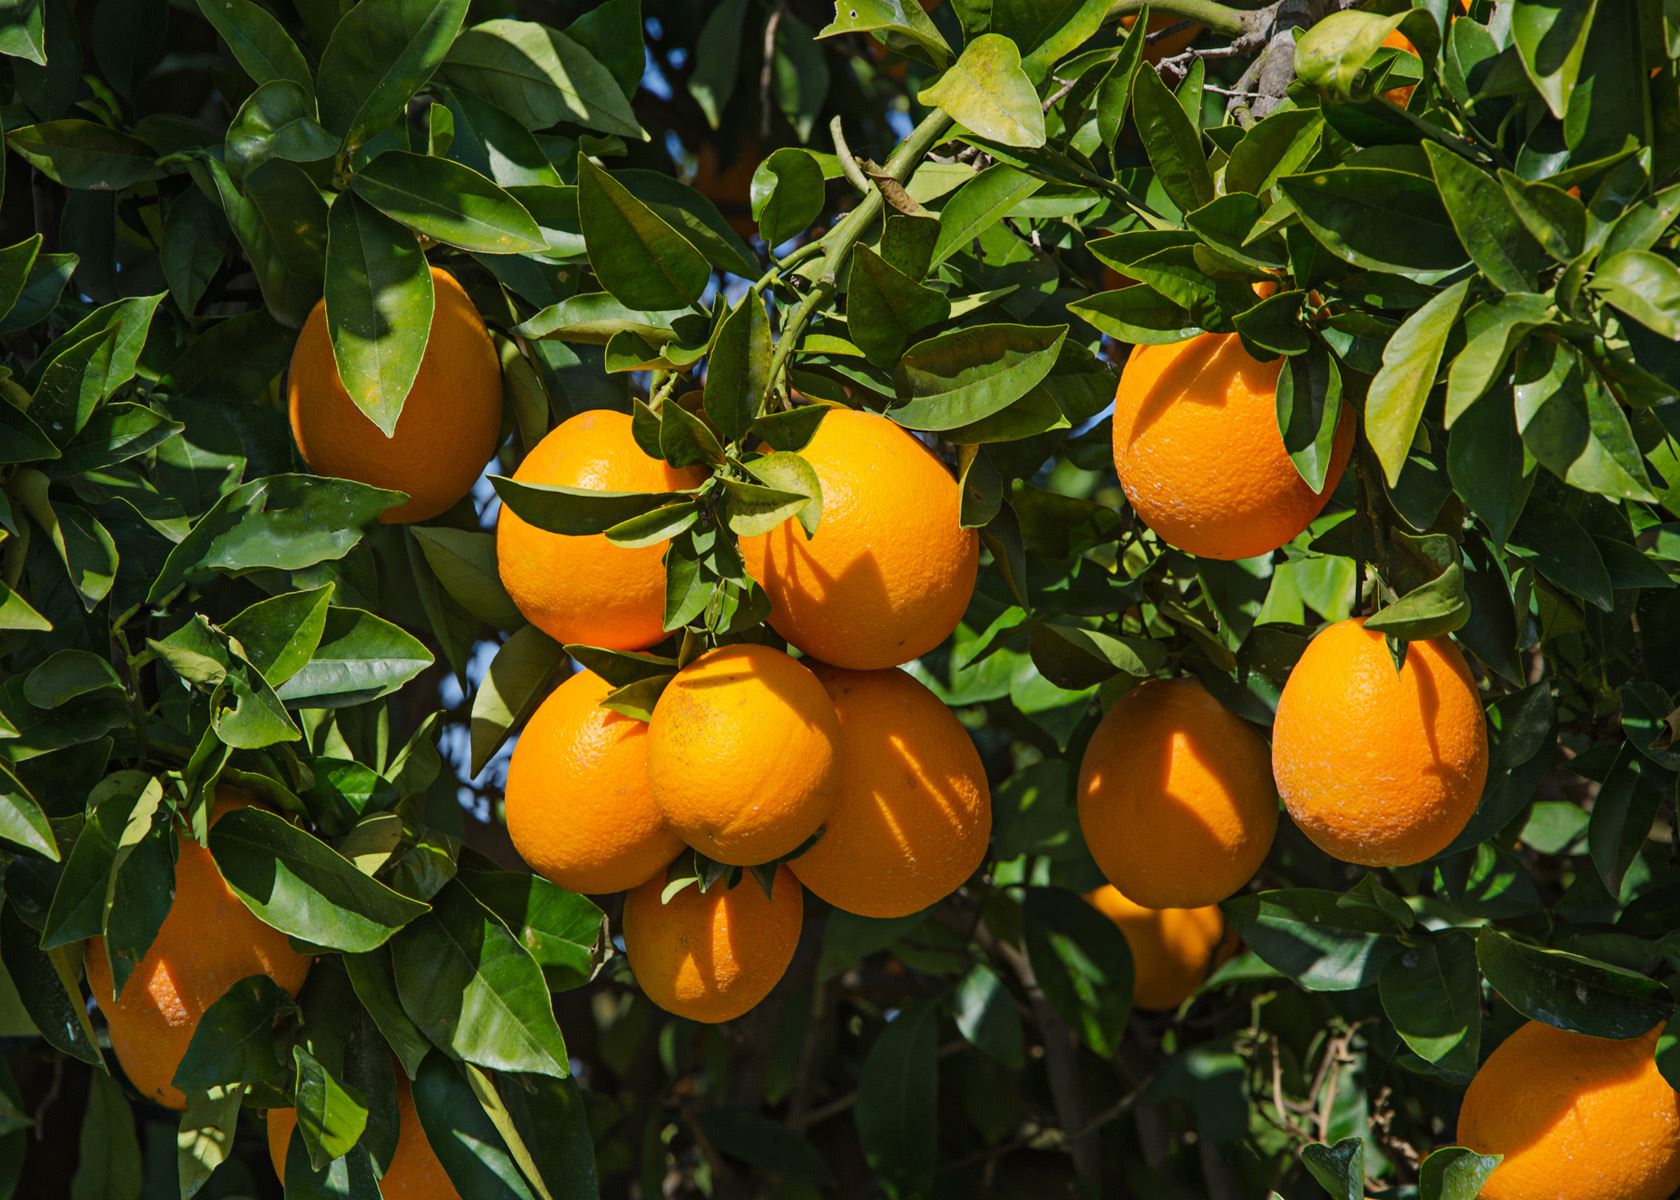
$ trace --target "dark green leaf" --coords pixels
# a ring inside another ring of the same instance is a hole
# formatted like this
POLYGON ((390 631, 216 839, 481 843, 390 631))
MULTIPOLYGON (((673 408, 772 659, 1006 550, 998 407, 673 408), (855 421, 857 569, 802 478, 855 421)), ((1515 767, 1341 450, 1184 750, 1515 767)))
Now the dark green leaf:
POLYGON ((763 302, 758 295, 749 292, 721 323, 711 348, 704 388, 705 413, 727 442, 739 441, 759 415, 768 386, 771 351, 771 329, 763 302))
POLYGON ((1383 967, 1398 950, 1393 921, 1373 908, 1343 906, 1337 893, 1312 889, 1288 889, 1237 896, 1224 902, 1221 906, 1243 941, 1259 957, 1310 991, 1350 991, 1376 983, 1383 967))
POLYGON ((644 136, 624 94, 610 72, 579 43, 562 32, 534 22, 495 18, 464 30, 449 50, 445 74, 536 131, 564 121, 605 133, 637 138, 644 136))
POLYGON ((200 1019, 171 1082, 184 1092, 204 1091, 219 1085, 263 1082, 282 1072, 286 1064, 277 1051, 276 1023, 283 1017, 297 1012, 296 1000, 265 975, 257 975, 238 981, 212 1003, 200 1019))
POLYGON ((1198 129, 1154 70, 1140 70, 1136 75, 1133 87, 1132 104, 1136 125, 1158 182, 1169 198, 1184 212, 1202 207, 1214 199, 1214 188, 1207 158, 1198 129))
POLYGON ((164 176, 151 147, 136 138, 91 121, 76 119, 63 119, 14 129, 6 132, 6 143, 12 150, 51 179, 69 188, 116 191, 164 176))
POLYGON ((1627 1038, 1640 1036, 1668 1016, 1672 1007, 1666 990, 1654 980, 1625 969, 1574 954, 1522 943, 1488 926, 1477 933, 1477 960, 1489 984, 1522 1015, 1570 1031, 1596 1037, 1627 1038))
POLYGON ((921 342, 905 351, 894 372, 895 390, 900 403, 887 413, 895 421, 911 429, 942 430, 965 426, 1006 408, 1043 380, 1054 366, 1069 327, 990 324, 959 329, 921 342))
POLYGON ((680 308, 697 300, 711 274, 706 261, 692 243, 609 174, 585 158, 580 158, 578 199, 580 219, 594 269, 608 291, 626 306, 651 310, 680 308))
POLYGON ((1085 1044, 1104 1058, 1117 1050, 1131 1009, 1133 963, 1124 935, 1120 929, 1075 893, 1058 889, 1034 888, 1027 890, 1024 909, 1025 944, 1033 972, 1046 1000, 1085 1044))
POLYGON ((938 1044, 937 1008, 931 1004, 919 1004, 901 1011, 879 1036, 863 1061, 858 1080, 859 1102, 854 1112, 864 1155, 877 1179, 887 1186, 889 1196, 906 1197, 925 1195, 931 1189, 937 1160, 938 1044))
POLYGON ((469 8, 468 0, 362 0, 339 20, 321 57, 318 77, 322 123, 354 148, 401 115, 409 99, 427 82, 455 41, 469 8))
POLYGON ((425 645, 394 624, 361 609, 329 607, 320 641, 307 664, 295 671, 276 692, 288 704, 299 707, 335 707, 359 704, 391 694, 434 662, 425 645))
POLYGON ((351 185, 356 195, 397 222, 436 239, 461 248, 487 254, 511 254, 546 249, 547 243, 531 214, 507 192, 477 172, 455 162, 392 149, 376 157, 352 177, 351 185))
POLYGON ((216 30, 246 73, 260 86, 275 81, 291 81, 313 96, 313 80, 305 59, 280 22, 266 10, 250 0, 198 0, 198 9, 216 30))

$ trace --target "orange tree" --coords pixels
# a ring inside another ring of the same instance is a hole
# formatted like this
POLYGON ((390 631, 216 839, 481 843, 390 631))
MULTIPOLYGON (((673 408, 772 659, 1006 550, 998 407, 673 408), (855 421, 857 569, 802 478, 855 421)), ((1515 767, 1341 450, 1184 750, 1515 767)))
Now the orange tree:
POLYGON ((1680 508, 1680 19, 1667 3, 1123 0, 605 0, 12 0, 0 4, 0 196, 0 1195, 110 1198, 428 1196, 1288 1196, 1663 1200, 1680 1184, 1676 977, 1680 508))

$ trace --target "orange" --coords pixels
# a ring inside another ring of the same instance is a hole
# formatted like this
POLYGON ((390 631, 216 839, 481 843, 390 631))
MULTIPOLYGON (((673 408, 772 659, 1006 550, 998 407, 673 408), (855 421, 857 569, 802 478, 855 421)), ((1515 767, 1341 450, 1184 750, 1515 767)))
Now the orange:
POLYGON ((1480 1153, 1505 1156, 1479 1193, 1483 1200, 1664 1200, 1680 1186, 1680 1097, 1658 1071, 1654 1058, 1658 1029, 1631 1040, 1608 1040, 1572 1033, 1532 1020, 1512 1033, 1485 1061, 1466 1091, 1458 1121, 1456 1141, 1480 1153))
POLYGON ((1277 824, 1276 799, 1268 769, 1266 743, 1257 730, 1227 710, 1198 683, 1189 680, 1147 681, 1120 698, 1106 713, 1089 741, 1081 766, 1078 803, 1080 824, 1092 856, 1109 881, 1134 902, 1152 908, 1194 908, 1216 903, 1236 892, 1254 875, 1271 847, 1277 824))
POLYGON ((1417 864, 1444 849, 1463 829, 1480 800, 1487 773, 1488 748, 1485 719, 1474 679, 1459 649, 1446 638, 1411 642, 1401 671, 1397 672, 1382 635, 1365 629, 1361 617, 1327 626, 1313 639, 1293 669, 1280 696, 1273 731, 1272 769, 1284 804, 1300 829, 1328 855, 1367 867, 1417 864))
POLYGON ((505 792, 505 820, 515 848, 533 870, 564 889, 591 894, 622 891, 640 884, 671 862, 684 848, 654 803, 647 773, 647 724, 600 706, 612 689, 601 677, 582 669, 558 686, 537 709, 516 742, 508 768, 505 792))
POLYGON ((1275 391, 1283 360, 1262 363, 1247 353, 1236 335, 1202 334, 1182 343, 1135 346, 1124 365, 1116 394, 1113 428, 1115 466, 1128 501, 1156 534, 1178 549, 1206 558, 1229 560, 1268 554, 1294 538, 1320 513, 1340 479, 1353 445, 1353 416, 1344 405, 1334 439, 1331 464, 1322 488, 1315 493, 1302 479, 1291 462, 1277 424, 1275 391))
POLYGON ((803 892, 786 866, 777 868, 769 897, 754 876, 745 873, 732 889, 719 880, 705 893, 691 883, 662 905, 663 877, 653 878, 625 896, 622 935, 630 966, 645 995, 665 1011, 703 1023, 720 1023, 742 1015, 765 998, 784 974, 798 944, 803 918, 803 892))
MULTIPOLYGON (((399 1114, 399 1131, 396 1149, 379 1184, 380 1193, 385 1200, 456 1200, 458 1194, 427 1139, 416 1110, 407 1078, 399 1070, 395 1073, 399 1114)), ((266 1127, 270 1159, 283 1187, 285 1180, 285 1165, 293 1130, 297 1127, 295 1109, 268 1109, 266 1127)))
POLYGON ((1217 905, 1188 908, 1151 909, 1134 903, 1110 884, 1087 893, 1086 899, 1120 928, 1131 952, 1134 973, 1132 998, 1134 1007, 1149 1011, 1175 1010, 1202 985, 1219 956, 1224 929, 1223 917, 1217 905))
MULTIPOLYGON (((1176 56, 1188 48, 1201 32, 1201 26, 1170 13, 1151 14, 1146 33, 1152 35, 1180 26, 1184 26, 1175 32, 1151 42, 1146 42, 1144 49, 1144 60, 1153 66, 1164 59, 1176 56)), ((1129 31, 1135 22, 1135 13, 1121 18, 1121 25, 1129 31)))
POLYGON ((956 890, 978 868, 985 854, 991 827, 990 795, 982 762, 966 730, 946 706, 925 686, 899 669, 862 672, 819 666, 815 671, 833 701, 840 727, 839 794, 819 842, 789 865, 804 886, 835 907, 866 917, 891 918, 918 912, 956 890))
POLYGON ((656 703, 649 726, 647 764, 654 800, 670 825, 686 843, 720 863, 752 865, 772 861, 797 849, 819 828, 835 804, 840 777, 838 760, 840 731, 834 705, 812 671, 783 652, 757 644, 737 644, 708 651, 676 674, 656 703))
MULTIPOLYGON (((582 643, 620 650, 640 650, 664 638, 665 577, 662 546, 624 547, 609 542, 604 534, 568 535, 547 532, 527 523, 504 504, 497 519, 497 557, 499 574, 510 597, 528 620, 561 643, 582 643)), ((629 415, 615 411, 591 410, 573 416, 548 433, 529 453, 512 477, 518 482, 614 492, 664 492, 697 486, 705 476, 698 468, 675 469, 645 454, 633 438, 629 415)))
POLYGON ((419 369, 390 439, 355 406, 339 375, 328 332, 324 300, 316 304, 303 325, 294 349, 287 378, 288 408, 294 439, 312 472, 406 492, 410 499, 384 512, 381 521, 399 523, 423 521, 442 513, 467 495, 497 447, 501 426, 502 388, 499 358, 481 317, 458 282, 446 271, 433 267, 434 309, 429 338, 419 369))
MULTIPOLYGON (((234 983, 254 975, 265 975, 295 997, 303 984, 312 960, 290 949, 286 935, 262 922, 241 902, 221 876, 208 849, 190 837, 179 837, 172 904, 149 949, 126 981, 120 998, 112 1000, 113 981, 102 936, 89 940, 83 956, 92 995, 105 1015, 113 1050, 134 1088, 151 1102, 183 1110, 187 1097, 171 1083, 202 1016, 234 983)), ((211 821, 251 802, 246 795, 224 787, 218 790, 211 821)))
POLYGON ((822 482, 822 513, 815 537, 808 538, 795 520, 787 522, 765 535, 740 540, 746 568, 770 596, 772 627, 805 653, 834 665, 861 671, 903 665, 939 645, 954 630, 972 597, 978 569, 978 540, 974 531, 960 527, 958 484, 938 459, 913 436, 884 417, 848 409, 831 409, 803 454, 822 482))
MULTIPOLYGON (((1386 36, 1381 44, 1384 47, 1394 48, 1413 55, 1419 54, 1416 47, 1400 30, 1395 29, 1386 36)), ((1402 108, 1407 106, 1415 89, 1415 85, 1407 84, 1384 90, 1382 97, 1402 108)), ((1468 12, 1468 0, 1459 0, 1460 11, 1468 12)))

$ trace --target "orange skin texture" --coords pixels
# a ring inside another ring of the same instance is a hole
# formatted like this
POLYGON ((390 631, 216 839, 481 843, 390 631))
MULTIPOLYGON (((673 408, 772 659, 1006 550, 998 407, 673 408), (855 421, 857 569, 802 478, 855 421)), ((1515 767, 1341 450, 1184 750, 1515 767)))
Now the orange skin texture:
POLYGON ((433 267, 434 311, 428 345, 393 434, 389 439, 355 405, 340 378, 331 347, 324 302, 318 302, 306 320, 295 345, 287 378, 287 399, 292 432, 304 460, 315 473, 408 492, 409 500, 382 513, 384 523, 421 522, 446 511, 470 491, 499 442, 502 408, 502 383, 499 359, 483 321, 459 283, 446 271, 433 267))
POLYGON ((1150 909, 1134 903, 1110 884, 1088 893, 1084 898, 1119 927, 1130 948, 1134 968, 1133 1007, 1147 1011, 1174 1011, 1199 988, 1221 956, 1224 922, 1217 904, 1193 908, 1150 909))
MULTIPOLYGON (((396 1149, 378 1187, 384 1200, 457 1200, 458 1193, 426 1137, 413 1102, 408 1081, 399 1070, 396 1074, 399 1115, 399 1131, 396 1149)), ((268 1109, 266 1116, 266 1132, 270 1156, 276 1175, 284 1186, 285 1163, 296 1122, 295 1109, 268 1109)))
POLYGON ((1505 1155, 1480 1192, 1483 1200, 1666 1200, 1680 1185, 1680 1098, 1660 1073, 1653 1059, 1659 1028, 1631 1040, 1602 1040, 1531 1021, 1514 1032, 1487 1058, 1467 1089, 1457 1125, 1457 1141, 1481 1153, 1505 1155))
MULTIPOLYGON (((502 582, 523 616, 559 642, 594 645, 619 650, 640 650, 664 639, 665 576, 662 545, 627 547, 613 545, 603 534, 565 535, 537 529, 503 504, 497 520, 497 561, 502 582)), ((676 469, 645 454, 633 439, 630 416, 616 411, 591 410, 573 416, 548 433, 529 453, 512 477, 519 482, 621 492, 664 492, 697 486, 705 477, 697 468, 676 469)))
POLYGON ((788 868, 779 866, 768 898, 754 876, 744 875, 734 888, 726 890, 721 881, 703 894, 696 885, 687 886, 662 906, 663 877, 653 878, 625 896, 622 938, 631 968, 646 997, 666 1011, 698 1022, 714 1024, 740 1017, 765 998, 784 974, 798 944, 803 918, 803 892, 788 868))
POLYGON ((505 820, 515 848, 531 869, 559 886, 579 893, 598 894, 627 890, 660 872, 684 847, 655 805, 647 772, 647 724, 600 706, 613 688, 594 673, 582 669, 561 683, 538 707, 518 739, 509 764, 505 792, 505 820))
POLYGON ((991 831, 990 794, 983 765, 968 733, 944 703, 920 682, 897 668, 863 673, 818 665, 816 673, 834 703, 840 728, 839 793, 820 840, 789 866, 805 887, 837 908, 865 917, 890 918, 916 913, 957 890, 981 864, 991 831))
POLYGON ((740 540, 745 567, 770 597, 772 627, 805 653, 830 664, 860 671, 899 666, 935 648, 956 628, 972 596, 977 575, 979 547, 976 533, 959 525, 959 486, 941 462, 914 437, 882 416, 847 409, 831 409, 803 454, 820 479, 824 499, 817 535, 808 539, 798 523, 790 520, 765 535, 740 540))
POLYGON ((678 672, 657 701, 648 728, 647 767, 654 800, 663 816, 684 842, 720 863, 745 866, 768 862, 797 850, 824 822, 835 805, 840 781, 840 729, 833 702, 811 670, 781 651, 754 644, 736 644, 709 651, 678 672))
POLYGON ((1273 728, 1272 768, 1280 794, 1292 818, 1310 840, 1333 857, 1364 866, 1400 866, 1422 862, 1445 848, 1463 829, 1480 801, 1489 765, 1486 722, 1475 682, 1460 650, 1446 638, 1411 642, 1401 671, 1397 675, 1383 637, 1354 618, 1327 627, 1313 639, 1292 671, 1280 696, 1273 728))
MULTIPOLYGON (((294 997, 301 988, 313 960, 290 949, 286 935, 257 919, 223 880, 207 848, 189 837, 179 837, 172 906, 148 950, 127 980, 120 999, 112 1000, 112 979, 103 936, 89 940, 83 956, 91 991, 106 1019, 113 1049, 132 1086, 149 1101, 177 1110, 185 1109, 186 1096, 171 1083, 204 1012, 237 981, 262 973, 294 997)), ((232 789, 219 789, 211 821, 252 801, 232 789)))
POLYGON ((1233 560, 1271 553, 1301 533, 1321 512, 1341 478, 1352 448, 1354 418, 1344 405, 1333 441, 1331 462, 1321 491, 1310 490, 1290 461, 1276 418, 1276 388, 1283 360, 1263 364, 1247 353, 1235 335, 1203 334, 1176 344, 1135 346, 1125 363, 1117 389, 1113 425, 1115 466, 1125 494, 1142 519, 1164 542, 1203 558, 1233 560))
POLYGON ((1090 739, 1081 765, 1078 799, 1079 821, 1089 849, 1107 880, 1135 903, 1152 908, 1198 908, 1219 902, 1239 890, 1257 871, 1272 845, 1278 818, 1264 738, 1193 680, 1147 681, 1120 698, 1105 715, 1090 739))

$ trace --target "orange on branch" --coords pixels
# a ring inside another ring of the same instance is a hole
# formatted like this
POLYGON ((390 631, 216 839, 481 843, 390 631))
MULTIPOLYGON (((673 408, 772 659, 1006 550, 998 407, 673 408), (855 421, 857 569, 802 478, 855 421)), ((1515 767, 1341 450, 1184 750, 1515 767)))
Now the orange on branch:
POLYGON ((966 730, 940 699, 914 678, 899 669, 860 672, 817 665, 816 673, 833 701, 839 722, 839 795, 816 845, 788 865, 806 887, 833 906, 864 917, 893 918, 917 912, 955 891, 981 865, 991 829, 990 795, 982 762, 966 730))
MULTIPOLYGON (((392 1158, 379 1182, 379 1191, 384 1200, 457 1200, 458 1193, 428 1140, 415 1107, 409 1082, 400 1070, 395 1073, 399 1120, 398 1140, 392 1158)), ((266 1134, 270 1158, 277 1176, 284 1187, 286 1160, 292 1135, 297 1123, 295 1109, 269 1109, 266 1114, 266 1134)))
POLYGON ((1256 729, 1224 708, 1204 687, 1191 680, 1147 681, 1120 698, 1104 716, 1088 743, 1080 768, 1078 818, 1090 852, 1107 879, 1133 902, 1153 908, 1195 908, 1219 902, 1239 890, 1255 874, 1272 845, 1278 818, 1265 741, 1256 729))
POLYGON ((1143 521, 1167 543, 1196 556, 1230 561, 1270 553, 1296 537, 1322 511, 1345 469, 1353 443, 1353 415, 1344 404, 1333 441, 1331 461, 1321 489, 1312 490, 1293 466, 1277 423, 1276 392, 1283 361, 1259 362, 1246 351, 1236 335, 1206 333, 1176 344, 1135 346, 1126 360, 1117 389, 1113 422, 1114 463, 1126 497, 1143 521))
MULTIPOLYGON (((234 984, 250 976, 265 975, 294 997, 302 986, 313 960, 292 950, 285 934, 260 921, 233 892, 221 875, 208 849, 190 837, 178 837, 173 902, 149 949, 126 980, 120 998, 112 999, 113 980, 103 936, 89 939, 83 959, 93 997, 105 1017, 113 1050, 134 1088, 152 1102, 175 1109, 185 1108, 186 1096, 171 1082, 205 1011, 234 984)), ((217 792, 211 823, 231 811, 251 803, 249 796, 224 787, 217 792)))
POLYGON ((1469 1085, 1458 1117, 1457 1142, 1479 1153, 1504 1156, 1479 1193, 1484 1200, 1666 1200, 1680 1187, 1680 1099, 1654 1061, 1659 1028, 1631 1040, 1607 1040, 1569 1032, 1532 1020, 1515 1031, 1491 1053, 1469 1085))
POLYGON ((1147 1011, 1175 1010, 1203 984, 1223 952, 1227 950, 1223 917, 1216 904, 1192 908, 1151 909, 1135 903, 1110 884, 1089 892, 1085 899, 1119 927, 1130 949, 1134 970, 1132 998, 1135 1007, 1147 1011))
POLYGON ((744 873, 735 887, 726 889, 721 880, 703 894, 696 884, 685 887, 663 904, 664 877, 653 878, 625 896, 622 938, 629 963, 644 994, 665 1011, 703 1023, 720 1023, 742 1015, 765 998, 784 974, 796 950, 803 919, 803 895, 799 883, 785 867, 779 867, 768 898, 756 878, 744 873))
POLYGON ((1291 672, 1280 697, 1273 728, 1272 766, 1280 794, 1293 820, 1316 845, 1337 859, 1366 866, 1398 866, 1419 863, 1444 849, 1462 831, 1479 803, 1488 771, 1486 722, 1476 685, 1461 651, 1447 638, 1411 642, 1398 673, 1382 634, 1365 629, 1362 617, 1327 626, 1315 636, 1291 672))
POLYGON ((516 851, 537 873, 568 890, 591 894, 624 891, 655 875, 682 851, 683 843, 665 821, 653 799, 647 768, 647 724, 599 705, 613 689, 603 678, 581 669, 558 686, 540 705, 518 737, 508 767, 505 794, 505 821, 516 851))
POLYGON ((657 701, 649 723, 647 764, 653 797, 666 821, 686 843, 717 861, 739 866, 764 863, 793 852, 815 833, 832 809, 838 792, 840 731, 834 705, 813 672, 782 651, 755 644, 735 644, 708 651, 678 672, 657 701))
POLYGON ((822 482, 822 512, 816 534, 809 538, 795 520, 787 522, 765 535, 740 539, 745 567, 771 599, 771 626, 805 653, 834 665, 862 671, 901 665, 935 648, 956 628, 972 596, 978 571, 978 540, 974 530, 961 528, 959 485, 942 463, 912 435, 882 416, 838 407, 828 411, 810 444, 801 452, 822 482))
MULTIPOLYGON (((665 579, 662 545, 627 547, 611 544, 603 534, 568 535, 549 532, 530 525, 504 504, 497 519, 497 560, 500 577, 510 597, 528 620, 561 643, 582 643, 620 650, 641 650, 664 638, 665 579)), ((698 468, 677 469, 647 455, 634 440, 629 415, 611 410, 590 410, 571 417, 547 434, 531 451, 512 476, 515 481, 610 492, 664 492, 697 486, 705 477, 698 468)))
POLYGON ((286 384, 290 424, 299 450, 312 472, 406 492, 410 499, 382 513, 381 520, 390 523, 422 522, 443 512, 467 495, 497 447, 502 414, 502 385, 499 358, 482 319, 459 283, 448 272, 433 267, 434 310, 426 351, 393 433, 389 438, 354 404, 339 374, 327 326, 324 300, 316 304, 303 325, 291 358, 286 384))

